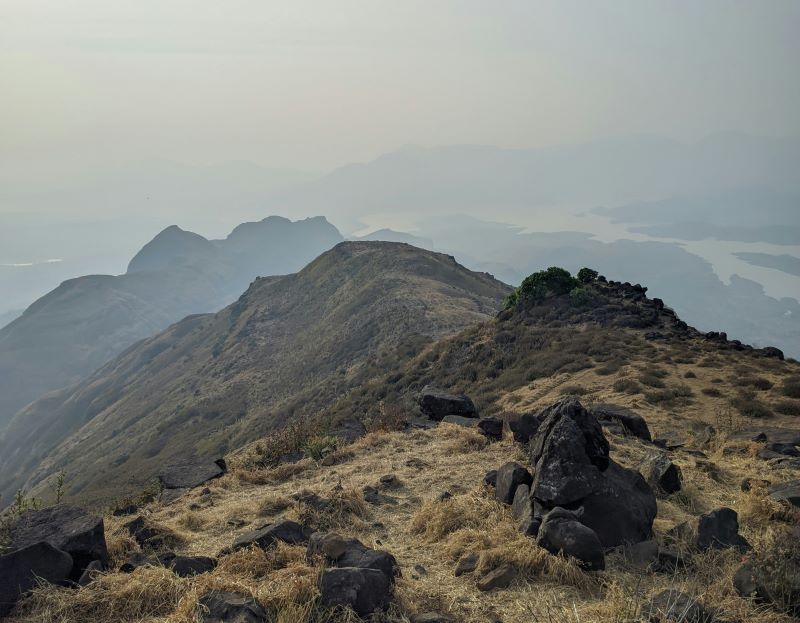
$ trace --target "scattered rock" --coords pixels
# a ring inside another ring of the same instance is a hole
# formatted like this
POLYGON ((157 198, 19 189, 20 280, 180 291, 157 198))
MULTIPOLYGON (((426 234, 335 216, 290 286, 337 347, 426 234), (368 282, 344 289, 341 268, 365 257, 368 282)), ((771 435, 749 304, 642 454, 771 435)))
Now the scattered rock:
POLYGON ((478 413, 476 407, 470 398, 464 395, 452 395, 435 388, 428 386, 421 391, 419 402, 422 413, 426 415, 432 420, 441 421, 446 415, 455 415, 473 418, 478 418, 478 413))
POLYGON ((452 494, 449 490, 445 490, 438 494, 438 495, 436 499, 440 502, 444 501, 448 499, 452 498, 452 494))
POLYGON ((477 553, 469 553, 462 556, 458 561, 453 574, 457 577, 466 574, 474 572, 477 567, 479 561, 479 557, 477 553))
POLYGON ((495 589, 499 589, 506 588, 516 579, 517 575, 516 569, 511 565, 506 563, 488 573, 477 582, 477 588, 482 591, 486 592, 495 589))
POLYGON ((335 533, 322 533, 318 532, 310 536, 307 553, 309 560, 320 554, 330 566, 366 569, 373 569, 384 573, 391 583, 400 572, 398 564, 394 556, 387 551, 370 549, 358 540, 353 538, 345 538, 335 533))
POLYGON ((712 549, 733 548, 742 553, 749 551, 751 547, 745 538, 738 534, 738 514, 730 508, 723 507, 702 514, 697 518, 679 525, 672 529, 668 534, 679 539, 687 539, 691 547, 701 551, 712 549))
POLYGON ((201 609, 201 622, 206 623, 266 623, 267 615, 262 606, 254 599, 241 594, 214 590, 202 596, 199 601, 201 609))
POLYGON ((164 565, 173 571, 178 577, 189 577, 209 572, 213 570, 217 564, 216 560, 212 558, 204 556, 175 556, 169 563, 164 565))
POLYGON ((532 502, 530 496, 530 488, 528 484, 520 484, 517 488, 512 501, 511 508, 512 515, 515 519, 520 520, 527 518, 532 517, 532 502))
POLYGON ((375 569, 363 568, 341 567, 343 568, 329 568, 322 571, 320 582, 320 600, 323 606, 350 606, 360 617, 366 617, 377 611, 385 611, 390 602, 392 586, 390 581, 384 573, 375 569))
POLYGON ((142 552, 133 552, 128 555, 126 560, 119 568, 119 572, 124 573, 132 573, 136 568, 150 564, 153 564, 153 558, 142 552))
POLYGON ((651 487, 664 493, 669 494, 675 493, 681 489, 682 474, 680 468, 671 461, 666 455, 660 453, 647 456, 641 466, 641 472, 644 477, 651 487))
POLYGON ((653 439, 653 444, 658 447, 669 450, 675 450, 681 448, 687 444, 680 433, 673 431, 665 431, 657 437, 653 439))
POLYGON ((684 557, 676 550, 662 547, 653 539, 633 544, 628 544, 623 547, 623 554, 626 560, 635 567, 639 569, 656 572, 674 572, 677 567, 685 565, 684 557))
POLYGON ((159 475, 159 479, 164 489, 189 489, 221 476, 226 472, 226 465, 223 459, 205 460, 186 461, 172 465, 163 469, 159 475))
POLYGON ((43 541, 50 543, 55 548, 67 553, 72 557, 73 565, 69 578, 76 582, 90 563, 95 560, 101 561, 103 565, 108 564, 109 558, 105 540, 104 525, 102 517, 90 514, 79 508, 67 505, 59 505, 49 508, 25 512, 19 519, 11 532, 10 550, 22 549, 43 541))
POLYGON ((244 534, 236 538, 232 546, 233 551, 247 547, 254 544, 257 545, 263 549, 267 549, 277 541, 282 541, 286 543, 294 545, 307 543, 311 534, 310 530, 291 520, 283 520, 276 523, 263 526, 258 529, 244 534))
POLYGON ((509 462, 500 467, 497 471, 495 487, 495 498, 500 502, 506 504, 511 504, 514 498, 517 488, 521 484, 525 484, 530 485, 533 479, 530 473, 525 467, 518 463, 514 462, 509 462))
POLYGON ((363 488, 363 497, 366 502, 373 505, 396 504, 397 500, 393 497, 382 494, 374 487, 368 485, 363 488))
POLYGON ((660 592, 652 597, 648 603, 642 606, 642 614, 649 623, 711 623, 715 620, 713 614, 706 610, 695 598, 674 589, 669 589, 660 592))
POLYGON ((55 547, 50 542, 41 541, 19 548, 6 555, 0 556, 0 618, 9 613, 21 595, 37 585, 40 579, 53 584, 60 584, 65 582, 73 572, 74 562, 70 554, 55 547))
POLYGON ((651 435, 645 419, 628 408, 612 404, 597 404, 592 406, 591 413, 602 423, 619 423, 628 434, 649 442, 651 441, 651 435))
POLYGON ((170 531, 159 526, 152 524, 141 515, 122 525, 142 548, 150 550, 162 550, 173 546, 175 542, 175 535, 170 531))
POLYGON ((561 554, 574 558, 587 570, 603 570, 605 566, 605 557, 603 547, 597 534, 590 528, 581 523, 578 513, 557 507, 549 512, 544 518, 538 531, 537 542, 541 547, 554 554, 561 554))
POLYGON ((480 432, 490 440, 499 441, 502 439, 503 431, 503 421, 494 417, 486 417, 478 420, 477 427, 480 432))
POLYGON ((526 444, 531 440, 536 433, 541 423, 540 419, 536 414, 530 413, 509 413, 504 416, 515 441, 519 443, 526 444))
POLYGON ((486 473, 483 479, 483 484, 489 486, 496 487, 497 476, 498 470, 491 470, 486 473))
POLYGON ((800 507, 800 479, 796 480, 793 480, 771 486, 768 490, 770 497, 776 500, 788 503, 796 507, 800 507))

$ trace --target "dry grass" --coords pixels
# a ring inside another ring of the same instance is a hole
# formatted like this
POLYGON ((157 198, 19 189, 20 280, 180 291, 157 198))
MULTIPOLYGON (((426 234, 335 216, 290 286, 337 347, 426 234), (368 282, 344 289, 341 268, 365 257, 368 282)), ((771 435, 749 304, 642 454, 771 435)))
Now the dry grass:
POLYGON ((436 433, 442 438, 450 441, 445 447, 446 450, 453 453, 465 453, 483 450, 489 443, 488 439, 477 430, 453 424, 443 423, 436 429, 436 433))

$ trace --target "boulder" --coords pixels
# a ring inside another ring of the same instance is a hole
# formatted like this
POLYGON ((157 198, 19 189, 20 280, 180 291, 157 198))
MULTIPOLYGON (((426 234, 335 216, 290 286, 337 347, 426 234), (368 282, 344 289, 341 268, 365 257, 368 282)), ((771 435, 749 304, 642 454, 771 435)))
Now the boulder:
POLYGON ((172 570, 178 577, 189 577, 209 572, 216 567, 217 563, 214 558, 203 556, 175 556, 164 566, 172 570))
POLYGON ((162 486, 166 489, 189 489, 221 476, 226 472, 226 465, 223 459, 201 460, 183 461, 164 468, 158 476, 162 486))
POLYGON ((542 423, 531 444, 530 461, 535 473, 532 489, 536 498, 549 507, 568 505, 578 502, 589 494, 598 486, 602 473, 609 465, 609 446, 596 419, 591 416, 574 397, 567 397, 540 412, 542 423))
POLYGON ((652 597, 647 603, 642 606, 641 611, 644 620, 650 623, 712 623, 715 619, 712 613, 706 610, 695 598, 674 589, 669 589, 660 592, 652 597))
POLYGON ((495 589, 507 588, 516 579, 517 575, 516 569, 511 565, 506 563, 489 572, 477 582, 477 588, 482 591, 486 592, 495 589))
POLYGON ((668 534, 679 539, 687 540, 692 548, 702 551, 713 549, 733 548, 742 553, 750 551, 751 547, 747 540, 738 533, 738 515, 733 509, 722 507, 717 509, 704 513, 692 520, 679 525, 672 529, 668 534))
POLYGON ((40 541, 20 548, 0 557, 0 618, 9 613, 21 595, 37 585, 40 579, 55 584, 62 584, 69 578, 73 571, 74 562, 71 555, 57 548, 47 541, 40 541))
POLYGON ((263 526, 253 531, 243 534, 236 538, 232 546, 233 551, 251 546, 255 544, 263 549, 267 549, 277 541, 281 541, 292 545, 303 544, 307 543, 311 534, 310 530, 291 520, 283 520, 275 523, 263 526))
POLYGON ((592 406, 591 413, 602 423, 614 423, 620 425, 624 430, 628 434, 649 442, 652 440, 650 431, 644 418, 628 408, 613 404, 597 404, 592 406))
POLYGON ((242 594, 213 590, 199 598, 200 611, 200 620, 204 623, 267 623, 267 614, 263 607, 253 598, 242 594))
POLYGON ((495 441, 499 441, 502 439, 503 431, 503 421, 494 417, 486 417, 484 418, 480 418, 477 423, 477 427, 480 432, 489 439, 495 441))
POLYGON ((532 501, 530 497, 530 488, 528 484, 520 484, 517 488, 512 501, 511 508, 512 516, 519 521, 533 516, 532 501))
POLYGON ((317 556, 322 556, 327 564, 338 567, 347 567, 379 570, 386 575, 391 583, 400 572, 398 564, 394 556, 388 552, 369 548, 355 538, 345 538, 335 533, 322 533, 318 532, 311 535, 307 549, 307 554, 310 560, 317 556))
POLYGON ((513 500, 518 486, 522 484, 530 485, 533 479, 528 470, 520 464, 515 462, 509 462, 498 468, 495 489, 495 498, 500 502, 506 504, 511 504, 513 500))
POLYGON ((70 580, 77 581, 90 563, 97 559, 104 565, 108 565, 109 558, 105 539, 103 518, 89 513, 77 507, 66 505, 58 505, 48 508, 25 512, 19 519, 11 531, 10 550, 22 549, 43 541, 50 543, 53 547, 69 554, 73 561, 73 567, 70 573, 70 580))
POLYGON ((479 560, 478 554, 474 553, 469 553, 462 556, 458 561, 454 570, 454 575, 458 577, 465 574, 472 573, 477 568, 479 560))
POLYGON ((652 535, 652 524, 656 514, 656 499, 650 487, 638 472, 624 468, 608 458, 608 443, 597 420, 583 408, 575 398, 570 397, 561 400, 542 412, 543 421, 531 445, 531 462, 535 467, 531 497, 546 510, 559 506, 572 508, 583 507, 582 523, 595 532, 604 548, 649 539, 652 535))
POLYGON ((476 407, 470 398, 465 395, 452 395, 427 385, 422 391, 419 398, 419 403, 422 413, 426 415, 432 420, 441 421, 446 415, 456 415, 473 418, 478 418, 478 413, 476 407))
POLYGON ((504 416, 515 441, 519 443, 527 444, 535 435, 541 423, 541 421, 537 415, 532 413, 509 413, 504 416))
POLYGON ((597 534, 590 528, 581 523, 578 513, 557 507, 549 512, 544 518, 538 531, 537 542, 541 547, 554 554, 561 554, 574 558, 587 570, 603 570, 605 566, 605 559, 603 547, 597 534))
POLYGON ((771 486, 768 490, 770 497, 776 500, 788 503, 796 507, 800 507, 800 479, 796 480, 793 480, 771 486))
POLYGON ((320 578, 320 600, 322 605, 327 607, 340 606, 350 606, 360 617, 366 617, 377 611, 383 611, 387 609, 390 603, 392 591, 392 585, 386 574, 378 570, 369 568, 336 567, 324 569, 320 578))
POLYGON ((644 460, 640 468, 641 473, 652 488, 667 494, 675 493, 681 489, 682 474, 680 468, 676 465, 665 455, 661 453, 648 455, 644 460))

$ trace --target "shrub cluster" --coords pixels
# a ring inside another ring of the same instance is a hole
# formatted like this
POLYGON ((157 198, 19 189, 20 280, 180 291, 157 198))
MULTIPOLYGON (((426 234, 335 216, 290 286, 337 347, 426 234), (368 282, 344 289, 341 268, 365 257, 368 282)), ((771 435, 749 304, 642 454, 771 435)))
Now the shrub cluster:
POLYGON ((597 271, 587 268, 582 268, 578 273, 577 278, 572 276, 568 271, 562 268, 553 266, 541 271, 536 272, 525 278, 520 286, 506 298, 506 308, 512 308, 522 301, 540 302, 550 297, 568 295, 577 304, 587 304, 591 299, 591 293, 585 286, 597 280, 598 276, 597 271))

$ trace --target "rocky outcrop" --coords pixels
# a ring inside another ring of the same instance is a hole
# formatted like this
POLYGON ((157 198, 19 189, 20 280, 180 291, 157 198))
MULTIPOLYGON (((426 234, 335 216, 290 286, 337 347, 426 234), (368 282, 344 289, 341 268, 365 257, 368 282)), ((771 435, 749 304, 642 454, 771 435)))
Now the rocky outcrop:
POLYGON ((652 536, 652 524, 656 514, 656 501, 653 492, 639 473, 621 466, 610 460, 608 443, 597 420, 573 396, 561 400, 539 414, 542 423, 530 445, 530 460, 534 473, 531 495, 545 510, 561 507, 576 509, 583 506, 580 522, 595 531, 603 546, 609 547, 646 540, 652 536))
POLYGON ((42 581, 58 584, 65 582, 73 571, 73 559, 69 554, 44 541, 41 541, 21 548, 0 557, 0 618, 9 613, 21 595, 37 585, 42 581))
POLYGON ((58 505, 48 508, 23 513, 11 531, 10 548, 11 552, 45 542, 70 555, 73 562, 69 575, 70 580, 77 581, 91 562, 100 561, 104 567, 109 560, 104 531, 104 523, 102 517, 91 514, 77 507, 66 505, 58 505))
POLYGON ((433 387, 427 386, 420 392, 419 403, 422 413, 426 415, 432 420, 441 421, 446 415, 454 415, 473 418, 478 418, 478 412, 474 404, 470 398, 465 395, 452 395, 433 387))

